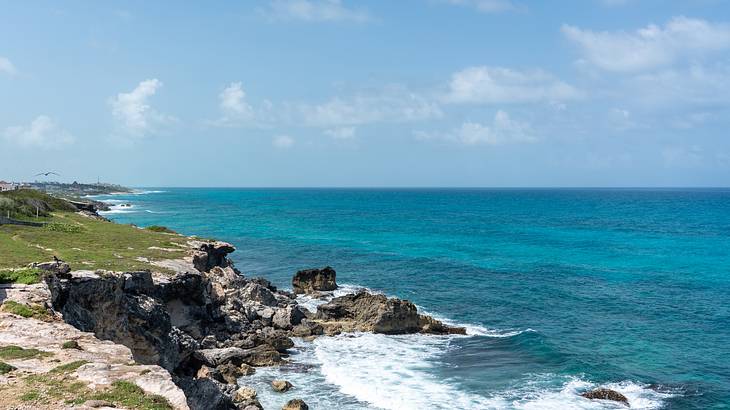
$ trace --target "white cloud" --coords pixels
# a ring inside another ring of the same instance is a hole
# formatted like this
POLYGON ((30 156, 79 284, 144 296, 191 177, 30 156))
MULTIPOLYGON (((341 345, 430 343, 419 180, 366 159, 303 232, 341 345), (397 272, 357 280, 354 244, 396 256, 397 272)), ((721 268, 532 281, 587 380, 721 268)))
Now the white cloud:
POLYGON ((290 148, 294 145, 295 141, 292 137, 285 135, 282 135, 274 137, 272 143, 274 147, 282 149, 286 149, 290 148))
POLYGON ((253 120, 255 116, 253 107, 246 101, 246 94, 242 87, 241 82, 233 82, 224 89, 219 95, 219 106, 223 115, 220 119, 211 122, 215 125, 224 126, 231 126, 238 125, 245 122, 249 122, 253 120))
POLYGON ((695 57, 711 52, 730 48, 730 27, 726 24, 715 24, 704 20, 681 17, 672 18, 664 27, 651 24, 634 32, 620 31, 616 32, 584 30, 574 26, 563 25, 562 32, 570 40, 578 45, 585 60, 604 70, 622 72, 640 71, 670 65, 686 57, 695 57))
POLYGON ((0 73, 4 73, 9 75, 13 75, 17 73, 17 71, 15 67, 10 60, 4 57, 0 57, 0 73))
POLYGON ((407 90, 402 87, 390 87, 379 92, 359 94, 348 98, 336 97, 324 103, 315 105, 303 104, 298 107, 299 114, 303 117, 305 123, 311 126, 334 127, 351 126, 369 123, 421 121, 441 117, 443 113, 437 103, 425 97, 407 90))
POLYGON ((7 141, 26 147, 34 147, 48 149, 59 148, 73 143, 75 139, 70 133, 62 129, 49 117, 45 115, 39 115, 28 126, 12 126, 5 129, 3 135, 7 141))
POLYGON ((128 93, 120 93, 110 101, 112 108, 112 114, 117 121, 120 128, 125 134, 132 136, 141 137, 157 131, 159 126, 172 122, 175 118, 158 113, 149 105, 148 101, 150 97, 154 96, 157 91, 163 84, 157 79, 150 79, 140 82, 136 88, 128 93))
POLYGON ((355 127, 349 126, 351 127, 343 127, 328 129, 324 131, 325 134, 335 139, 346 140, 355 138, 356 131, 355 127))
POLYGON ((549 102, 575 99, 580 97, 580 92, 572 86, 561 81, 541 70, 521 71, 500 67, 476 66, 478 67, 469 67, 453 74, 449 87, 449 91, 445 97, 445 101, 455 103, 521 103, 545 101, 549 102))
POLYGON ((450 132, 443 134, 437 134, 419 131, 415 133, 416 138, 422 140, 432 140, 434 139, 455 142, 466 145, 500 145, 512 143, 526 143, 538 141, 533 131, 529 124, 512 119, 506 111, 499 110, 495 115, 492 123, 487 125, 474 122, 465 122, 460 126, 450 132))
POLYGON ((487 13, 495 13, 520 10, 524 7, 509 0, 445 0, 448 4, 471 7, 480 12, 487 13))
POLYGON ((364 22, 371 19, 369 13, 363 9, 350 8, 344 5, 341 0, 272 0, 265 14, 274 20, 296 20, 312 22, 324 22, 345 21, 364 22))
POLYGON ((722 106, 730 103, 730 65, 724 64, 718 64, 706 66, 697 64, 684 68, 671 68, 652 73, 642 74, 631 77, 625 81, 625 92, 644 106, 655 108, 686 106, 702 106, 715 105, 722 106))

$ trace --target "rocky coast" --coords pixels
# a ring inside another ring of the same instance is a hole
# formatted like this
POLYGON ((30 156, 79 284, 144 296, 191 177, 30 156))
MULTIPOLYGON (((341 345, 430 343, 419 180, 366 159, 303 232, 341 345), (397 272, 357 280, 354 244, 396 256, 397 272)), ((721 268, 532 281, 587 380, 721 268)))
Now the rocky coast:
MULTIPOLYGON (((184 257, 152 261, 159 269, 131 271, 76 270, 63 262, 51 262, 33 265, 44 271, 43 282, 33 285, 6 285, 3 301, 42 307, 47 314, 43 320, 2 313, 0 319, 0 342, 63 353, 79 365, 68 375, 93 385, 120 378, 140 387, 144 392, 162 397, 174 409, 261 409, 256 391, 245 385, 246 376, 254 373, 258 367, 279 365, 287 361, 294 338, 316 338, 357 331, 390 334, 422 333, 427 334, 465 334, 464 328, 450 326, 419 313, 413 303, 364 291, 334 298, 330 292, 337 288, 335 270, 330 267, 302 270, 293 275, 292 284, 295 293, 278 289, 263 278, 251 278, 239 271, 227 257, 236 249, 228 243, 187 238, 184 257), (297 302, 297 297, 303 295, 332 299, 311 312, 297 302), (58 340, 72 340, 78 348, 61 349, 58 340), (33 339, 35 332, 48 337, 33 339)), ((307 396, 287 403, 286 409, 306 409, 307 396)), ((282 392, 292 387, 286 380, 272 382, 272 389, 282 392)), ((13 367, 44 368, 38 363, 9 361, 13 367)), ((88 401, 69 408, 94 407, 95 401, 88 401)))

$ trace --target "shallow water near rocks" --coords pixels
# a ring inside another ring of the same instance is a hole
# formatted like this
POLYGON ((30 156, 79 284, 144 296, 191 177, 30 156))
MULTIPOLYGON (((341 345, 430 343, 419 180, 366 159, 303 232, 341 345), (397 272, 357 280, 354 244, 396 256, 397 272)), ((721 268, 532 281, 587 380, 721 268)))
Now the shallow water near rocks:
POLYGON ((628 397, 632 408, 708 409, 730 407, 730 190, 475 190, 277 189, 154 189, 145 194, 107 197, 133 207, 118 207, 106 216, 122 223, 165 225, 180 232, 231 241, 237 248, 232 258, 246 275, 265 276, 281 288, 290 288, 291 275, 300 268, 333 265, 346 292, 361 287, 411 300, 427 312, 452 323, 468 325, 469 335, 447 337, 356 334, 298 342, 288 366, 260 370, 245 382, 257 388, 265 408, 278 408, 289 399, 302 396, 313 408, 359 409, 464 408, 570 409, 621 408, 619 404, 583 399, 579 393, 598 386, 614 388, 628 397), (273 392, 268 384, 274 377, 290 380, 296 388, 284 394, 273 392))

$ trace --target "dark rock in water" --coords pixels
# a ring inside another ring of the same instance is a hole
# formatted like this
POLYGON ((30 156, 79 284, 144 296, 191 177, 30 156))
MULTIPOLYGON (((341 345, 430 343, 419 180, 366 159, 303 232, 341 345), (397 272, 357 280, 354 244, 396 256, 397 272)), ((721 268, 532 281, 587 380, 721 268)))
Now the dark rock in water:
POLYGON ((629 405, 628 399, 622 394, 614 390, 604 388, 600 388, 591 391, 582 393, 581 396, 590 399, 608 400, 613 401, 620 402, 629 405))
POLYGON ((292 388, 293 386, 289 381, 283 380, 274 380, 270 383, 274 391, 279 392, 285 392, 292 388))
POLYGON ((288 332, 281 330, 277 330, 270 327, 265 327, 261 332, 254 335, 249 338, 253 345, 257 346, 260 345, 269 345, 279 352, 284 353, 290 348, 294 347, 294 343, 288 336, 288 332))
POLYGON ((465 328, 448 326, 428 316, 418 314, 416 306, 412 302, 395 298, 389 299, 385 296, 362 291, 356 294, 351 294, 335 298, 331 301, 318 307, 316 318, 328 334, 357 331, 370 331, 375 333, 394 334, 422 333, 441 334, 465 334, 465 328))
POLYGON ((336 278, 336 273, 334 269, 328 266, 322 269, 310 269, 298 271, 292 279, 293 292, 297 294, 311 293, 315 291, 331 291, 337 289, 336 278))
POLYGON ((310 320, 305 319, 298 325, 293 327, 291 332, 292 336, 297 337, 306 337, 311 336, 322 335, 324 332, 323 326, 319 324, 310 320))
POLYGON ((288 401, 282 408, 282 410, 309 410, 308 406, 303 400, 299 399, 295 399, 288 401))

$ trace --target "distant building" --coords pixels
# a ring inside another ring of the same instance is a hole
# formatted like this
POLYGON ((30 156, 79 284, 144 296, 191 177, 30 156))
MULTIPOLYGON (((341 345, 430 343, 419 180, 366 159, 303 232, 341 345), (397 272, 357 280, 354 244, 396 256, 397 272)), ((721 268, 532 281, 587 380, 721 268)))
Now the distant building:
POLYGON ((0 181, 0 192, 9 191, 14 190, 18 188, 16 184, 7 182, 5 181, 0 181))

